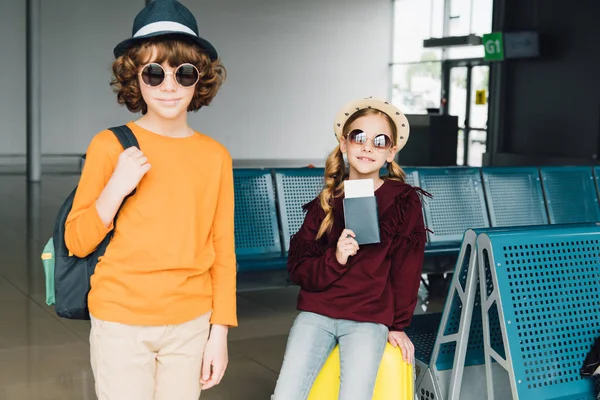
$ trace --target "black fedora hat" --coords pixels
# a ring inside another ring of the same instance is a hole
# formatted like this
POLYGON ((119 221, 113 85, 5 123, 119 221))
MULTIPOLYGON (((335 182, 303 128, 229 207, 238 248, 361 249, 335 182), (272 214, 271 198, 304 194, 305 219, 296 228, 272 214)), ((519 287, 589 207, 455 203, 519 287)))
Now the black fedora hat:
POLYGON ((114 52, 115 59, 125 53, 127 49, 145 39, 160 36, 173 35, 184 36, 192 41, 208 54, 211 60, 215 61, 218 57, 216 49, 206 40, 200 37, 196 20, 192 13, 183 5, 179 2, 175 0, 152 0, 136 17, 133 24, 132 37, 120 43, 115 47, 114 52))

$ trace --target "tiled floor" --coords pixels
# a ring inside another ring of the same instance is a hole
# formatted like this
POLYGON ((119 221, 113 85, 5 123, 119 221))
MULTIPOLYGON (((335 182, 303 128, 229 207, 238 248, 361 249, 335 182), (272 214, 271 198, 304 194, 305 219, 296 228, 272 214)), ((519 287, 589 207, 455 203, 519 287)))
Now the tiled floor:
MULTIPOLYGON (((0 400, 80 400, 95 399, 93 378, 89 364, 89 322, 59 319, 45 303, 45 281, 40 256, 42 249, 52 232, 54 220, 58 208, 77 182, 77 175, 57 175, 45 176, 41 184, 28 185, 23 174, 0 174, 0 400)), ((295 306, 297 291, 296 286, 276 289, 248 291, 240 291, 238 298, 239 327, 230 331, 230 362, 225 378, 220 385, 202 394, 202 400, 259 400, 268 399, 274 387, 283 355, 288 331, 296 315, 295 306)), ((439 310, 441 304, 421 300, 416 313, 439 310)), ((250 286, 247 282, 240 282, 241 288, 250 286)))

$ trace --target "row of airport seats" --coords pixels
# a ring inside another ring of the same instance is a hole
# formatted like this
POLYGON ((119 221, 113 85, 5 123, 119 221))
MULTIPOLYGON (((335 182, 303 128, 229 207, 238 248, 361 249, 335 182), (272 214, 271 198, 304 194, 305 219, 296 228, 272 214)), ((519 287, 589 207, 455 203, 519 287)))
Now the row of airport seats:
MULTIPOLYGON (((439 167, 405 168, 407 183, 420 187, 433 195, 433 199, 425 199, 423 210, 425 222, 432 233, 428 233, 426 256, 445 255, 458 255, 464 232, 469 229, 498 227, 533 226, 600 221, 598 186, 600 167, 574 166, 555 167, 489 167, 483 168, 461 167, 439 167)), ((239 272, 281 269, 285 268, 290 236, 299 230, 305 215, 300 207, 316 197, 323 185, 323 168, 295 168, 291 169, 234 169, 235 207, 235 238, 239 272)))
POLYGON ((530 400, 596 400, 592 380, 580 376, 580 369, 600 330, 600 223, 564 224, 474 229, 468 229, 464 234, 453 277, 442 313, 415 315, 406 332, 415 345, 416 371, 415 393, 418 400, 525 399, 530 400))

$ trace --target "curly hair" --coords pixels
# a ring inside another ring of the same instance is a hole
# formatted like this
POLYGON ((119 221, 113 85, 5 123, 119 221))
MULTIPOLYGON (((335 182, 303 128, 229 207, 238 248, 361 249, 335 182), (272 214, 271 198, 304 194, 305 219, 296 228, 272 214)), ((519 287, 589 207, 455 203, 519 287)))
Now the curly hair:
POLYGON ((191 41, 181 37, 163 37, 145 40, 139 44, 130 48, 113 62, 112 68, 114 76, 110 84, 117 96, 118 103, 127 107, 129 111, 147 113, 147 105, 142 96, 138 76, 140 67, 150 62, 155 62, 161 64, 166 61, 174 68, 184 63, 190 63, 196 66, 200 74, 200 79, 195 88, 194 96, 188 107, 188 111, 198 111, 201 107, 210 105, 226 78, 226 70, 219 59, 211 61, 210 56, 191 41), (154 53, 156 58, 150 60, 154 53))
MULTIPOLYGON (((319 228, 317 235, 317 239, 321 238, 325 233, 329 233, 332 229, 334 220, 333 211, 333 199, 342 194, 344 180, 348 177, 345 164, 340 146, 338 144, 333 151, 327 158, 325 168, 325 182, 324 187, 319 195, 320 205, 325 213, 325 216, 319 228)), ((396 127, 392 119, 386 114, 376 109, 367 108, 356 112, 348 119, 343 128, 343 137, 346 138, 349 132, 352 123, 362 117, 369 115, 380 115, 384 117, 392 132, 392 146, 397 146, 397 132, 396 127)), ((387 174, 381 177, 385 179, 405 182, 405 174, 401 167, 394 161, 387 164, 387 174)))

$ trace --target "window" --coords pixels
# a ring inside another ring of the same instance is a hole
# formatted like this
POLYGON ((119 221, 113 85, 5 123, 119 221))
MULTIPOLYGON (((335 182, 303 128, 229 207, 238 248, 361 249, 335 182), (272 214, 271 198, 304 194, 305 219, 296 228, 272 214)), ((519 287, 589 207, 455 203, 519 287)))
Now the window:
POLYGON ((483 46, 451 48, 445 50, 423 48, 423 40, 434 37, 444 37, 444 31, 449 36, 462 36, 472 33, 480 36, 491 31, 493 0, 394 0, 394 25, 392 75, 392 102, 410 114, 426 114, 428 108, 440 108, 442 84, 441 61, 449 59, 482 58, 484 54, 483 46))
POLYGON ((424 53, 434 53, 437 60, 441 60, 441 50, 435 49, 433 51, 429 49, 423 49, 423 40, 433 37, 443 37, 443 20, 444 0, 395 0, 394 5, 394 63, 406 63, 419 62, 423 60, 424 53))
POLYGON ((431 61, 429 62, 424 62, 405 64, 397 64, 393 66, 393 79, 392 102, 400 107, 406 114, 425 114, 428 108, 439 108, 440 104, 440 95, 442 87, 441 76, 441 61, 431 61))
MULTIPOLYGON (((492 12, 493 0, 447 0, 450 2, 449 29, 449 36, 462 36, 472 34, 480 36, 491 32, 492 24, 492 12)), ((466 47, 449 48, 447 52, 447 59, 482 58, 484 54, 483 46, 470 46, 466 47)))

